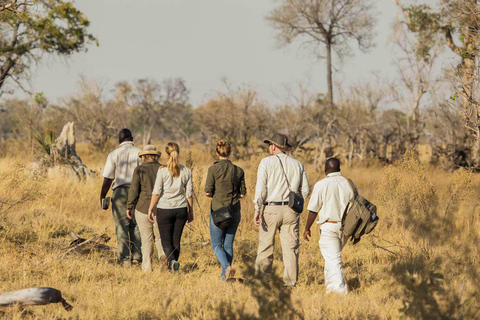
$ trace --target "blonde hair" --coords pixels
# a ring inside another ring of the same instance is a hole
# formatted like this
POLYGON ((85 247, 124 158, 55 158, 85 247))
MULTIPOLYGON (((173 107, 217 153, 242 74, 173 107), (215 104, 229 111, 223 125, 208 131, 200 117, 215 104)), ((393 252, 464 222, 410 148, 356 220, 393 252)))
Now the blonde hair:
POLYGON ((167 165, 167 168, 170 173, 171 177, 179 177, 181 168, 180 169, 179 160, 179 147, 177 143, 173 142, 169 142, 166 147, 165 150, 169 158, 167 165))
POLYGON ((221 157, 225 157, 227 158, 230 156, 231 152, 231 147, 229 143, 223 140, 219 140, 217 143, 216 147, 216 151, 221 157))

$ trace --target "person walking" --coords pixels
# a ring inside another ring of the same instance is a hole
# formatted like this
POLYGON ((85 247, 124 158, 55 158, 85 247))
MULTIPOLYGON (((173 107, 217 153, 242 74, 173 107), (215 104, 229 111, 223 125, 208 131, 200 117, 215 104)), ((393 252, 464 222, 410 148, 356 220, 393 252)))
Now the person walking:
POLYGON ((169 268, 173 273, 177 273, 179 269, 180 244, 183 231, 186 222, 192 222, 194 218, 193 211, 193 187, 191 170, 179 164, 179 145, 173 142, 169 142, 165 149, 169 158, 166 167, 163 167, 158 170, 149 208, 149 218, 151 222, 157 221, 164 252, 167 258, 167 264, 169 268))
POLYGON ((131 186, 129 190, 127 206, 127 215, 130 220, 134 216, 139 229, 141 238, 142 264, 142 270, 145 272, 152 272, 152 258, 154 250, 154 242, 157 249, 159 259, 164 255, 159 232, 157 224, 151 222, 148 217, 148 210, 157 173, 161 165, 158 160, 161 156, 161 152, 156 149, 153 145, 146 145, 138 155, 142 160, 142 164, 134 170, 131 186))
POLYGON ((214 223, 212 213, 210 216, 210 230, 211 244, 215 255, 222 267, 220 278, 226 280, 233 278, 236 271, 232 266, 233 258, 233 244, 236 232, 241 219, 241 206, 239 200, 245 196, 246 190, 244 173, 243 169, 233 164, 229 159, 231 152, 231 147, 229 143, 221 140, 216 144, 216 155, 220 159, 208 168, 205 190, 206 197, 212 197, 211 208, 212 212, 221 208, 232 205, 232 214, 233 220, 231 224, 222 229, 218 228, 214 223))
POLYGON ((257 256, 255 264, 256 274, 271 273, 272 271, 274 244, 276 231, 279 230, 284 264, 284 284, 288 287, 294 287, 298 279, 299 230, 299 214, 289 207, 289 195, 292 191, 306 199, 310 191, 304 166, 298 161, 289 156, 284 152, 289 151, 293 148, 288 142, 288 138, 285 134, 275 133, 272 138, 263 141, 269 145, 269 152, 272 156, 266 157, 260 162, 257 173, 256 189, 254 202, 255 206, 254 224, 259 226, 259 243, 257 256))
POLYGON ((341 223, 346 207, 355 194, 352 189, 357 187, 352 183, 351 187, 348 180, 341 175, 340 168, 340 161, 335 158, 329 158, 325 163, 325 171, 326 177, 315 184, 309 203, 308 208, 309 212, 304 233, 304 238, 307 242, 311 236, 310 227, 318 216, 317 224, 320 224, 320 237, 319 244, 321 253, 325 261, 325 268, 324 268, 326 292, 329 293, 333 292, 341 294, 347 294, 348 290, 343 275, 343 269, 341 253, 346 239, 342 239, 341 223))
POLYGON ((130 130, 125 128, 119 132, 119 147, 110 153, 107 158, 103 174, 103 180, 100 197, 100 202, 102 209, 107 210, 102 204, 111 186, 113 191, 112 198, 112 210, 116 233, 119 255, 119 262, 125 266, 130 266, 132 262, 139 263, 142 261, 140 234, 138 227, 134 221, 127 216, 127 202, 129 189, 132 181, 133 172, 137 166, 141 164, 141 160, 138 156, 139 148, 134 146, 132 134, 130 130))

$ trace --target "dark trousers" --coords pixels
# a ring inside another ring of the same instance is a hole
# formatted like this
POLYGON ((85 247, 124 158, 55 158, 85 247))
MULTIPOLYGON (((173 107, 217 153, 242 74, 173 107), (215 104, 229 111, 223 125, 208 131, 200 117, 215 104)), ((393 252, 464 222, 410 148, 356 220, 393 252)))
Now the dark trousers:
POLYGON ((163 249, 169 263, 174 260, 178 261, 180 253, 180 242, 183 231, 188 215, 187 208, 162 209, 157 209, 157 220, 163 249))

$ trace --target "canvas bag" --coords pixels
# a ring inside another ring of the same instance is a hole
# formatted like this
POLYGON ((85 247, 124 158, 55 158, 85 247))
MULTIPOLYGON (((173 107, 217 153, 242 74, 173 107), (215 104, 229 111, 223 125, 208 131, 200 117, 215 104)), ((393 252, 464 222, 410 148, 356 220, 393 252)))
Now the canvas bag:
POLYGON ((360 195, 350 179, 347 180, 354 194, 353 198, 349 201, 342 218, 342 223, 341 230, 343 239, 351 238, 355 244, 359 242, 362 235, 370 233, 377 225, 379 218, 376 213, 377 210, 376 206, 360 195))
POLYGON ((292 209, 297 213, 302 213, 303 211, 304 204, 304 200, 302 196, 298 195, 295 191, 292 191, 285 171, 282 163, 280 158, 279 158, 277 154, 277 157, 280 163, 290 192, 289 193, 289 197, 288 206, 292 209))
POLYGON ((235 182, 236 178, 237 168, 234 164, 234 169, 232 183, 232 195, 231 200, 229 206, 223 207, 220 208, 214 211, 211 212, 214 224, 220 229, 222 229, 232 224, 233 220, 233 208, 232 203, 233 205, 233 194, 235 191, 235 182))

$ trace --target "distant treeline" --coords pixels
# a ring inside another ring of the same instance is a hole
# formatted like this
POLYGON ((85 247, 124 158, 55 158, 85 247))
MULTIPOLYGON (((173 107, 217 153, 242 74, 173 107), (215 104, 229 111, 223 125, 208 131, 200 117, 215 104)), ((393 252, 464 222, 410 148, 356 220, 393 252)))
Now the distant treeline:
POLYGON ((226 139, 236 146, 235 158, 248 157, 259 148, 258 141, 276 132, 282 132, 288 135, 297 152, 305 152, 315 164, 330 156, 340 156, 349 164, 371 163, 377 161, 392 162, 400 158, 408 150, 416 150, 420 144, 430 144, 433 150, 432 163, 447 166, 469 166, 471 159, 471 152, 473 140, 464 127, 461 116, 451 108, 439 106, 424 109, 417 115, 410 115, 398 109, 385 108, 389 95, 386 90, 370 85, 358 86, 343 93, 332 108, 324 96, 310 93, 300 87, 297 93, 288 95, 284 105, 273 107, 259 99, 256 90, 248 88, 240 88, 219 94, 195 109, 189 103, 189 91, 183 79, 169 79, 159 83, 150 79, 118 83, 107 99, 104 88, 82 79, 79 92, 63 99, 57 104, 51 104, 41 93, 29 100, 6 99, 0 109, 0 140, 16 139, 46 145, 59 134, 64 124, 71 120, 75 122, 78 140, 86 142, 99 151, 105 151, 113 147, 118 130, 126 126, 131 129, 138 143, 146 144, 151 140, 176 140, 189 145, 196 143, 212 145, 219 139, 226 139))

